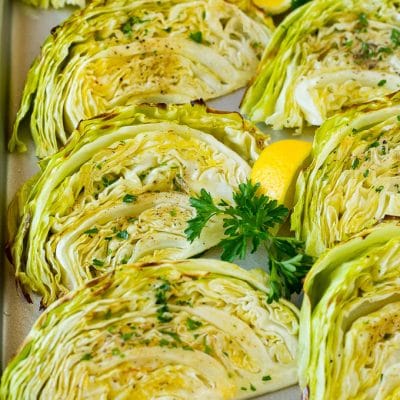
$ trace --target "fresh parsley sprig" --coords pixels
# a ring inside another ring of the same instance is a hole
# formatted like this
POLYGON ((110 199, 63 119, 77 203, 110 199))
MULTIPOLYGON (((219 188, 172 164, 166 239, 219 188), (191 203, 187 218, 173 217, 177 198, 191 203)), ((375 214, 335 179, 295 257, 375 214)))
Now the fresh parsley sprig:
POLYGON ((289 297, 294 292, 300 292, 302 285, 302 279, 312 265, 312 258, 304 254, 304 246, 302 242, 290 237, 278 237, 271 234, 270 229, 276 225, 283 223, 289 212, 287 208, 266 196, 258 194, 259 184, 253 184, 249 181, 239 185, 239 190, 233 194, 234 206, 222 200, 216 205, 210 193, 202 189, 199 196, 190 198, 190 203, 196 210, 196 216, 188 222, 188 226, 185 233, 190 243, 200 236, 201 232, 211 218, 217 215, 225 215, 223 223, 225 238, 219 243, 223 250, 221 258, 227 261, 232 261, 236 258, 242 259, 246 256, 249 244, 251 244, 251 252, 255 252, 261 244, 268 250, 270 278, 269 283, 270 291, 267 302, 277 301, 280 297, 289 297))

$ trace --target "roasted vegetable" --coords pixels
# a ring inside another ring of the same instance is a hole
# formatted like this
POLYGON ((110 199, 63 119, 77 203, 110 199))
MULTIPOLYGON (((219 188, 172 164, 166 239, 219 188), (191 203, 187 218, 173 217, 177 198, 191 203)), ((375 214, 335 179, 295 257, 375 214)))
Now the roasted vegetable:
POLYGON ((236 6, 221 0, 180 1, 176 0, 151 1, 147 0, 95 0, 84 9, 76 12, 62 24, 54 29, 43 45, 41 53, 29 71, 20 108, 18 112, 9 146, 10 150, 25 151, 27 146, 20 140, 21 123, 25 118, 29 121, 30 131, 36 145, 36 153, 41 158, 54 153, 64 144, 81 119, 90 118, 119 106, 140 103, 184 103, 201 98, 205 100, 224 95, 245 85, 254 74, 264 48, 270 37, 270 29, 264 24, 249 17, 236 6))
POLYGON ((266 278, 261 271, 246 271, 232 264, 214 260, 201 259, 166 263, 126 265, 90 282, 54 304, 41 316, 32 329, 19 353, 9 365, 1 378, 0 399, 12 400, 45 398, 50 399, 125 399, 136 400, 162 398, 212 400, 242 399, 289 386, 297 381, 296 358, 298 326, 297 310, 290 302, 282 301, 269 305, 266 300, 267 289, 264 284, 266 278))
POLYGON ((232 202, 232 193, 250 174, 250 165, 257 157, 266 137, 252 125, 246 122, 236 113, 215 113, 208 111, 204 105, 160 106, 139 105, 117 109, 112 112, 81 123, 72 140, 60 152, 42 161, 43 172, 25 184, 11 205, 9 213, 10 249, 17 276, 25 291, 35 291, 43 295, 43 305, 48 305, 62 294, 116 265, 140 260, 179 259, 199 254, 218 243, 223 235, 222 219, 217 217, 199 239, 189 243, 184 234, 187 220, 194 217, 195 210, 189 206, 189 198, 205 188, 217 198, 232 202))
POLYGON ((320 125, 329 117, 343 110, 359 104, 374 100, 378 102, 386 95, 398 91, 400 87, 400 34, 399 5, 397 1, 389 0, 380 1, 348 0, 314 0, 290 14, 276 29, 263 57, 256 79, 247 92, 242 104, 242 111, 254 121, 262 121, 276 129, 287 127, 302 129, 306 125, 320 125))
POLYGON ((400 224, 377 228, 336 247, 325 254, 313 267, 307 277, 304 286, 304 298, 301 312, 300 337, 300 383, 309 398, 315 400, 324 400, 328 399, 347 400, 357 399, 374 400, 398 399, 400 395, 400 367, 399 360, 400 336, 400 224))
POLYGON ((319 255, 327 248, 331 248, 338 242, 345 241, 355 234, 387 220, 400 217, 400 108, 398 96, 391 99, 392 105, 384 108, 378 108, 372 104, 346 113, 328 120, 317 130, 313 148, 313 160, 309 168, 299 176, 297 184, 296 203, 292 217, 292 226, 300 240, 306 240, 306 251, 312 255, 319 255))

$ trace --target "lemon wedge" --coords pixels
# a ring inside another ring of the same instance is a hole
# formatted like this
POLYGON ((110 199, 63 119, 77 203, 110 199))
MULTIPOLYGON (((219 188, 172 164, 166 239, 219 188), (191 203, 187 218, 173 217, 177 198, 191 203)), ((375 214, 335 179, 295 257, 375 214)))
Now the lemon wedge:
POLYGON ((292 0, 253 0, 253 3, 267 12, 273 15, 282 13, 286 11, 290 8, 292 4, 292 0))
POLYGON ((298 140, 283 140, 271 144, 263 150, 253 167, 250 178, 253 183, 260 183, 260 192, 282 203, 288 208, 292 208, 293 204, 296 180, 301 169, 305 168, 309 164, 312 146, 310 142, 298 140))

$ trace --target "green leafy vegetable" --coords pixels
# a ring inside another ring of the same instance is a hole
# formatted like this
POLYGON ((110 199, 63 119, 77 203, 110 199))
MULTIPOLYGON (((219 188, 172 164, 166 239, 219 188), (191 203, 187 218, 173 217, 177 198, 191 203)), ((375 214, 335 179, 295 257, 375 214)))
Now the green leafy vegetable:
POLYGON ((247 253, 249 243, 251 243, 251 252, 255 252, 262 243, 269 253, 270 291, 268 298, 269 302, 275 301, 282 297, 288 298, 291 293, 300 291, 302 286, 300 282, 312 265, 312 258, 303 253, 303 242, 290 237, 278 237, 271 234, 269 230, 284 221, 288 214, 288 209, 266 196, 257 194, 259 184, 254 185, 249 181, 239 185, 239 191, 233 194, 235 207, 222 200, 216 205, 210 193, 202 189, 199 196, 190 198, 190 203, 196 210, 196 217, 188 221, 188 226, 185 233, 189 241, 193 241, 200 236, 201 232, 211 218, 217 215, 226 215, 223 220, 226 237, 220 242, 223 252, 221 256, 223 260, 232 261, 236 258, 244 259, 247 253))
POLYGON ((202 36, 202 32, 198 31, 197 32, 193 32, 189 34, 190 39, 196 42, 197 43, 202 43, 203 39, 202 36))

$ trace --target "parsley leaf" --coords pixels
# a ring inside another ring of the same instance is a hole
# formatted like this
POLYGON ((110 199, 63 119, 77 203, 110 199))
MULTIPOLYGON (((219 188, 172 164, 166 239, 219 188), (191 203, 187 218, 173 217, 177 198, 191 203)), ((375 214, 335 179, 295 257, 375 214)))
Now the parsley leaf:
POLYGON ((227 261, 232 261, 236 258, 244 259, 247 253, 249 244, 251 244, 251 252, 255 252, 261 244, 268 250, 270 277, 269 282, 270 292, 268 298, 268 303, 283 297, 289 298, 292 292, 300 292, 302 287, 302 279, 312 265, 313 259, 304 254, 304 243, 290 237, 275 237, 268 231, 277 224, 283 223, 288 214, 288 209, 267 196, 258 194, 259 184, 253 184, 249 181, 239 185, 239 190, 233 194, 234 205, 229 204, 223 200, 216 204, 212 198, 211 194, 202 188, 199 196, 190 198, 190 203, 196 210, 196 216, 189 221, 185 233, 190 243, 200 236, 201 232, 211 218, 217 215, 224 215, 223 223, 225 238, 219 243, 223 250, 221 258, 227 261))
POLYGON ((197 43, 202 43, 203 39, 202 36, 202 32, 198 31, 196 32, 192 32, 189 34, 189 38, 197 43))

